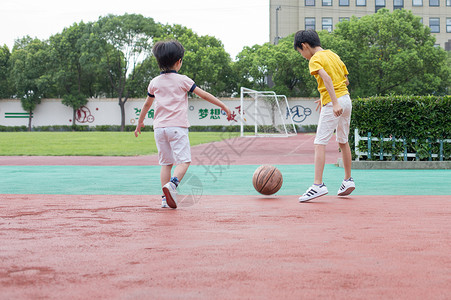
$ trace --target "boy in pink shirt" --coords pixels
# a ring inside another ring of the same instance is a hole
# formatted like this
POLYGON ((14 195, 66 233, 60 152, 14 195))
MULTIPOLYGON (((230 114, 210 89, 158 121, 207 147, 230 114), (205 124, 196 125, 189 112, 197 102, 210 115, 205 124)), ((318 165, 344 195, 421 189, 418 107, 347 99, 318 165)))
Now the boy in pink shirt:
POLYGON ((227 113, 228 120, 231 116, 231 111, 225 104, 209 93, 196 86, 193 80, 186 76, 176 73, 181 69, 184 52, 184 48, 177 40, 156 42, 152 50, 161 70, 160 75, 152 79, 148 87, 148 95, 146 101, 142 107, 135 133, 136 138, 143 127, 145 117, 153 103, 155 103, 154 126, 154 134, 159 156, 159 162, 161 166, 161 171, 160 175, 163 193, 162 207, 177 208, 177 193, 176 188, 186 173, 191 161, 190 145, 188 135, 189 124, 187 115, 188 107, 188 92, 192 92, 207 101, 218 106, 227 113), (171 178, 172 166, 177 165, 171 178))

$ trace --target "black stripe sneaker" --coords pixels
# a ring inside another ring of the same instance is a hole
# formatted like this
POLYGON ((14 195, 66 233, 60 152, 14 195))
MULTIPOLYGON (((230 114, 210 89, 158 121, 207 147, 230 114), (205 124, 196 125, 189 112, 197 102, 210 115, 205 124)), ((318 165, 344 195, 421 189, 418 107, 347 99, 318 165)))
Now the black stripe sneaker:
POLYGON ((346 196, 352 193, 352 192, 355 188, 355 183, 352 177, 351 177, 348 179, 343 181, 338 191, 337 195, 340 196, 346 196))
POLYGON ((328 190, 325 184, 324 183, 320 185, 313 184, 300 198, 299 196, 299 202, 304 202, 309 201, 313 199, 327 194, 328 192, 328 190))

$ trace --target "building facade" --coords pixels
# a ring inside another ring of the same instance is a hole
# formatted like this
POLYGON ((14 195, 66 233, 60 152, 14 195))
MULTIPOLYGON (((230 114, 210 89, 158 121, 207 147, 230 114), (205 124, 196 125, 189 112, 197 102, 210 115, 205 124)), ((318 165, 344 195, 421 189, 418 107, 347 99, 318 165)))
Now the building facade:
POLYGON ((360 17, 377 12, 380 8, 386 8, 390 10, 399 9, 405 9, 422 18, 423 24, 430 27, 432 33, 436 38, 436 45, 441 47, 448 51, 451 51, 451 0, 270 0, 270 42, 277 43, 278 38, 282 38, 294 33, 299 30, 306 29, 324 30, 333 31, 337 23, 353 16, 360 17))

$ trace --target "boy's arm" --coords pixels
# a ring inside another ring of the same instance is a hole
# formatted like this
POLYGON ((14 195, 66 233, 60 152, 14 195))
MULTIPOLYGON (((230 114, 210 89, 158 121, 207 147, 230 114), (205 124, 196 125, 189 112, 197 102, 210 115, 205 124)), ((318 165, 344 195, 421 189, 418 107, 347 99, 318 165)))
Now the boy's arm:
POLYGON ((141 134, 141 128, 144 128, 144 121, 145 117, 149 110, 152 105, 155 98, 153 97, 147 96, 146 100, 141 110, 141 112, 139 118, 138 123, 135 130, 135 137, 138 137, 138 134, 141 134))
POLYGON ((343 108, 339 105, 335 92, 332 79, 324 69, 320 69, 319 71, 318 69, 318 74, 322 79, 325 85, 326 89, 327 90, 332 101, 334 115, 338 117, 339 116, 343 113, 343 108))
POLYGON ((226 112, 228 119, 232 118, 231 117, 231 112, 229 108, 221 101, 211 94, 207 92, 196 86, 196 87, 193 92, 200 97, 205 100, 219 107, 226 112))
POLYGON ((347 85, 345 86, 349 86, 349 82, 348 75, 345 75, 346 80, 345 84, 347 85))

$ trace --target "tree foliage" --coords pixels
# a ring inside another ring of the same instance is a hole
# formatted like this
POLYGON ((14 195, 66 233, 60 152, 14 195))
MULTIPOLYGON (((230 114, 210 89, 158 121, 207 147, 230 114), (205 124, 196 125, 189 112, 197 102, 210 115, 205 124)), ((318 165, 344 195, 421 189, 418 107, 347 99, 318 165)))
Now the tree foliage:
POLYGON ((162 34, 157 40, 168 39, 176 39, 185 47, 185 55, 183 59, 183 64, 181 72, 194 80, 198 86, 218 96, 225 96, 230 95, 231 91, 234 87, 235 77, 231 67, 232 62, 230 56, 225 50, 221 41, 214 37, 206 35, 204 36, 199 36, 190 29, 180 25, 164 25, 162 34))
POLYGON ((293 46, 294 35, 279 41, 278 45, 274 47, 274 53, 275 61, 273 67, 272 78, 275 85, 274 90, 279 94, 283 94, 289 96, 300 96, 307 97, 319 95, 316 88, 317 86, 316 80, 309 74, 308 67, 308 61, 301 56, 297 51, 294 51, 293 46))
POLYGON ((446 59, 446 52, 442 49, 434 46, 436 40, 430 33, 430 29, 422 24, 419 17, 413 15, 410 11, 402 10, 397 10, 390 12, 386 9, 381 9, 376 14, 364 16, 360 19, 354 17, 349 21, 345 21, 337 25, 336 30, 331 34, 333 38, 327 39, 324 33, 323 38, 330 42, 330 48, 335 49, 345 62, 350 73, 350 88, 355 96, 361 96, 400 94, 413 94, 417 95, 438 94, 445 94, 445 89, 449 84, 449 76, 450 70, 444 63, 446 59))
POLYGON ((107 75, 112 89, 113 89, 118 99, 118 103, 121 109, 121 129, 123 130, 125 126, 125 104, 129 98, 130 92, 127 88, 128 73, 132 75, 130 80, 133 80, 134 71, 140 64, 143 59, 150 54, 153 37, 159 34, 160 27, 156 24, 152 18, 146 18, 141 15, 133 14, 125 14, 121 16, 109 15, 99 19, 96 25, 97 32, 103 41, 103 45, 102 49, 108 71, 107 75))
POLYGON ((38 39, 33 39, 29 37, 25 37, 15 43, 11 57, 11 80, 16 92, 16 96, 21 99, 22 106, 25 111, 29 113, 29 130, 31 130, 31 126, 32 114, 36 106, 40 103, 42 98, 47 97, 50 93, 52 85, 51 82, 51 75, 48 71, 50 64, 49 46, 47 42, 43 42, 38 39))
POLYGON ((10 69, 9 65, 11 54, 8 47, 5 45, 2 47, 0 47, 0 99, 9 97, 12 93, 9 76, 9 69, 10 69))
MULTIPOLYGON (((353 96, 365 96, 399 94, 426 95, 431 94, 445 94, 449 92, 451 67, 447 63, 447 53, 442 49, 435 46, 435 37, 430 34, 430 29, 420 22, 420 18, 405 10, 397 10, 393 12, 383 9, 374 14, 365 16, 359 19, 354 17, 349 21, 344 21, 338 24, 336 29, 331 33, 324 31, 319 32, 322 45, 324 49, 329 49, 337 53, 345 63, 350 73, 350 89, 353 96)), ((237 56, 238 60, 235 64, 235 71, 239 76, 238 85, 245 86, 256 89, 271 89, 283 94, 291 96, 317 96, 315 79, 308 74, 308 62, 293 49, 294 35, 279 40, 279 45, 267 44, 244 48, 237 56)))

